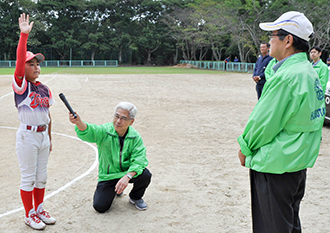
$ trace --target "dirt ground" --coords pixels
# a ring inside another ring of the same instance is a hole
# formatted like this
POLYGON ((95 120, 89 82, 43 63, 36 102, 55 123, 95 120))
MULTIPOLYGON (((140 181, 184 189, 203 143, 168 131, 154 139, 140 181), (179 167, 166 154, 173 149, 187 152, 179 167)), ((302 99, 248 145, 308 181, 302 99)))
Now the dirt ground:
MULTIPOLYGON (((238 146, 236 139, 243 131, 246 122, 257 101, 255 85, 251 79, 251 74, 225 73, 215 72, 211 74, 185 75, 47 75, 41 76, 40 81, 47 84, 51 89, 56 102, 51 108, 53 123, 53 150, 50 156, 48 167, 48 181, 44 206, 58 221, 55 225, 47 227, 43 232, 71 232, 75 233, 88 232, 146 232, 199 232, 242 233, 251 232, 250 199, 248 169, 240 166, 237 156, 238 146), (130 101, 138 107, 138 113, 134 126, 141 134, 147 147, 148 167, 154 176, 144 198, 148 205, 148 211, 139 211, 127 201, 131 185, 125 190, 123 196, 115 199, 110 211, 103 214, 96 213, 92 206, 93 193, 97 183, 97 166, 95 145, 82 142, 76 138, 73 125, 69 122, 67 110, 59 98, 59 93, 64 93, 74 110, 78 112, 85 121, 100 124, 111 121, 115 105, 121 101, 130 101)), ((15 135, 19 122, 11 88, 12 76, 0 76, 0 179, 1 183, 0 202, 0 232, 36 232, 24 224, 24 214, 19 194, 20 174, 15 149, 15 135)), ((330 182, 329 177, 330 157, 330 127, 323 127, 323 138, 319 157, 313 169, 308 169, 307 190, 301 206, 301 222, 305 233, 322 233, 329 232, 330 213, 330 182)))

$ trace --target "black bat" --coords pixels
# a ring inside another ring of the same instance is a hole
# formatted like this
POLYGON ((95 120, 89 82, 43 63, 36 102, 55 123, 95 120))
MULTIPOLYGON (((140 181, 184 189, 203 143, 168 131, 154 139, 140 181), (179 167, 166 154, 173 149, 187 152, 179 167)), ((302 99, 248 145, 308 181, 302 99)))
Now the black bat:
POLYGON ((69 110, 72 115, 73 113, 74 118, 78 117, 77 116, 74 111, 71 107, 66 98, 64 94, 62 93, 60 93, 59 96, 60 98, 66 106, 68 110, 69 110))

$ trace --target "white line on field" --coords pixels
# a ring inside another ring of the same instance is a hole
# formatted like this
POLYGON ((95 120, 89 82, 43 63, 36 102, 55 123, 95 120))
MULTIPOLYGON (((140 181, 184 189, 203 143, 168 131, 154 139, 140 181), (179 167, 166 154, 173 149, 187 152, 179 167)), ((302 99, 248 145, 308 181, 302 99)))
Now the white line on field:
MULTIPOLYGON (((52 134, 55 134, 61 136, 67 137, 73 139, 78 140, 88 145, 94 149, 95 153, 95 158, 94 162, 90 168, 85 172, 79 176, 69 182, 63 186, 49 194, 45 196, 44 200, 46 200, 51 197, 57 194, 62 191, 63 191, 70 186, 84 177, 91 173, 96 167, 98 163, 98 153, 97 148, 93 145, 89 143, 83 141, 76 137, 60 133, 52 132, 52 134)), ((4 217, 9 215, 23 210, 25 208, 21 207, 20 208, 14 209, 1 214, 0 213, 0 218, 4 217)), ((0 126, 0 128, 9 129, 13 129, 17 130, 17 128, 12 127, 0 126)))
POLYGON ((13 94, 13 92, 6 94, 0 97, 0 99, 1 99, 8 96, 13 94))
MULTIPOLYGON (((0 97, 0 101, 1 99, 13 94, 15 92, 12 92, 8 93, 0 97)), ((55 74, 52 78, 44 82, 45 84, 50 81, 56 78, 55 74)))
MULTIPOLYGON (((90 174, 91 171, 94 170, 98 163, 98 157, 97 148, 93 145, 89 143, 82 141, 78 138, 73 136, 68 135, 54 132, 51 133, 62 136, 67 137, 77 140, 78 140, 88 145, 94 149, 95 153, 95 158, 94 162, 90 168, 84 173, 77 177, 58 189, 51 193, 45 196, 44 200, 46 200, 51 197, 55 195, 64 190, 73 184, 89 174, 90 174)), ((0 218, 20 211, 24 209, 23 207, 19 207, 21 208, 14 209, 1 214, 0 213, 0 218)), ((4 126, 0 126, 0 128, 10 129, 14 129, 17 130, 17 128, 4 126)), ((0 97, 0 99, 1 99, 8 96, 13 94, 13 92, 11 92, 0 97)), ((46 83, 56 78, 56 75, 52 75, 54 76, 50 79, 44 82, 45 83, 46 83)))

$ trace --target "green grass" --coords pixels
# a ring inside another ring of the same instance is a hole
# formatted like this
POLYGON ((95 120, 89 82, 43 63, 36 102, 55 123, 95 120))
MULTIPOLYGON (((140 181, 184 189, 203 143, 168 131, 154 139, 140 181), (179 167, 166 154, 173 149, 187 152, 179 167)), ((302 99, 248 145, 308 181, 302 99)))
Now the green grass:
MULTIPOLYGON (((100 74, 201 74, 218 73, 222 73, 223 71, 210 70, 198 69, 172 68, 174 67, 148 67, 127 66, 123 67, 73 67, 69 68, 59 67, 41 67, 41 74, 100 74)), ((0 68, 0 75, 12 75, 14 72, 14 68, 0 68)))

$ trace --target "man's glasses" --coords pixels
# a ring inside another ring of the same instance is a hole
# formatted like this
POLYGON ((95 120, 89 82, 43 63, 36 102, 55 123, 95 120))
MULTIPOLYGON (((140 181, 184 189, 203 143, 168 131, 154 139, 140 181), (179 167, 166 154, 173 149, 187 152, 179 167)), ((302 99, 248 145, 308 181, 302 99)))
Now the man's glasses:
POLYGON ((128 121, 129 119, 128 118, 124 116, 120 116, 119 114, 115 114, 114 117, 115 120, 117 121, 119 119, 123 121, 128 121))

